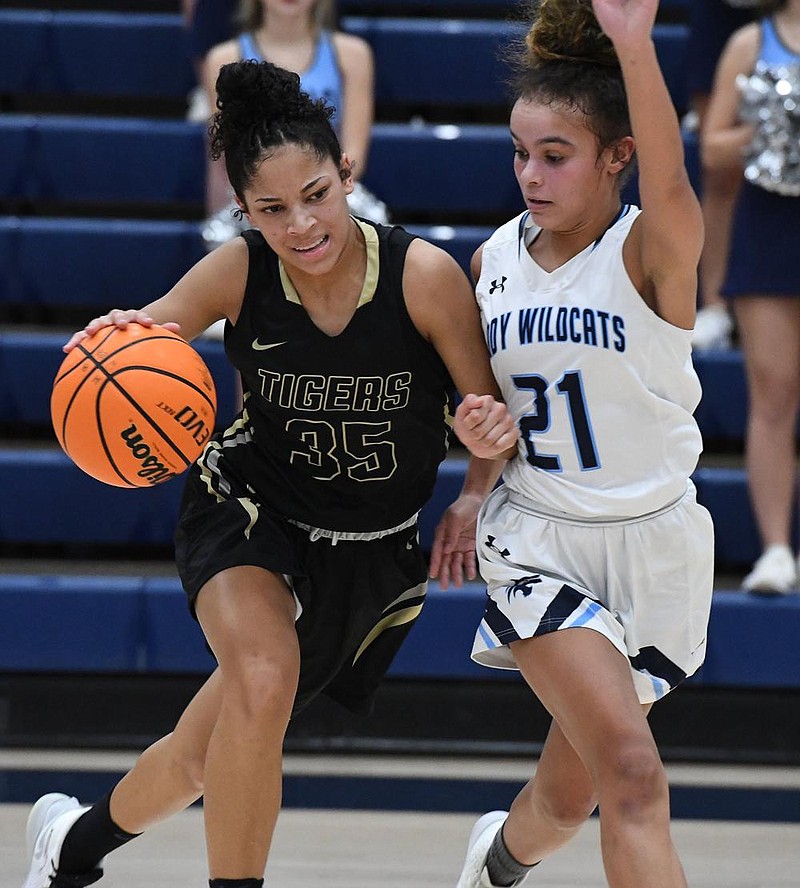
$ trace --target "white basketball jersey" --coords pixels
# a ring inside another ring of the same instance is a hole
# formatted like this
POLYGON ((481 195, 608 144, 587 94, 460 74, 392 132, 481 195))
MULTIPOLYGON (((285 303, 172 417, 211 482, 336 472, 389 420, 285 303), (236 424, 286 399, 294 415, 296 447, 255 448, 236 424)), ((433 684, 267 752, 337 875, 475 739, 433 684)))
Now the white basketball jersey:
POLYGON ((555 271, 546 273, 530 256, 526 247, 540 231, 526 212, 500 227, 484 245, 477 293, 495 376, 521 432, 518 454, 509 464, 503 477, 511 492, 525 497, 547 511, 565 513, 578 519, 633 518, 661 508, 684 494, 702 448, 701 436, 693 415, 702 391, 691 361, 691 331, 678 328, 659 318, 645 303, 628 276, 622 259, 622 246, 640 209, 626 205, 604 235, 555 271))

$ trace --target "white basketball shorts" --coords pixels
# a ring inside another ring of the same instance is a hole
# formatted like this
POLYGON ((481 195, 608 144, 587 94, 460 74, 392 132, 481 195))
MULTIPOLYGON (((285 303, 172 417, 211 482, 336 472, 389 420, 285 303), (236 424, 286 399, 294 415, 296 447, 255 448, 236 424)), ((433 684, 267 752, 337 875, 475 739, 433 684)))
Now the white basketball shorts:
POLYGON ((606 522, 568 520, 536 512, 535 504, 520 500, 501 485, 485 502, 478 521, 478 552, 481 573, 488 586, 486 610, 475 637, 471 658, 482 665, 516 670, 510 642, 575 627, 591 628, 605 636, 629 660, 637 693, 642 704, 657 701, 700 667, 704 658, 713 584, 714 539, 711 516, 697 501, 692 483, 683 498, 663 509, 638 519, 606 522))

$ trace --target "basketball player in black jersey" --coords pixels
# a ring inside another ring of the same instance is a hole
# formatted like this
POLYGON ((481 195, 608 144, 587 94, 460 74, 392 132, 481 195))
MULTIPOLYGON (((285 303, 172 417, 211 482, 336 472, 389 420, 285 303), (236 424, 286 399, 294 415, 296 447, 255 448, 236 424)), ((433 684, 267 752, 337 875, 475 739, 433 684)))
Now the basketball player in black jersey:
MULTIPOLYGON (((289 718, 322 691, 355 711, 368 711, 373 693, 423 604, 428 569, 418 546, 416 516, 432 492, 438 467, 446 452, 452 383, 482 409, 488 433, 475 444, 470 476, 481 499, 493 460, 513 454, 517 434, 493 379, 472 289, 456 262, 445 252, 396 228, 378 226, 350 217, 346 199, 353 186, 349 159, 342 153, 330 123, 331 108, 299 91, 299 77, 268 64, 243 61, 223 67, 218 80, 218 108, 211 130, 212 154, 224 158, 232 186, 253 230, 212 252, 191 269, 171 291, 142 310, 113 310, 70 338, 66 351, 105 325, 161 324, 190 340, 224 317, 226 351, 243 380, 244 408, 229 428, 213 437, 188 476, 176 539, 177 564, 191 607, 219 664, 169 735, 152 745, 107 796, 89 809, 56 792, 39 799, 28 820, 32 863, 24 888, 87 885, 101 877, 104 855, 203 795, 211 888, 260 887, 281 799, 281 749, 289 718)), ((453 566, 451 580, 475 576, 472 561, 453 566)))

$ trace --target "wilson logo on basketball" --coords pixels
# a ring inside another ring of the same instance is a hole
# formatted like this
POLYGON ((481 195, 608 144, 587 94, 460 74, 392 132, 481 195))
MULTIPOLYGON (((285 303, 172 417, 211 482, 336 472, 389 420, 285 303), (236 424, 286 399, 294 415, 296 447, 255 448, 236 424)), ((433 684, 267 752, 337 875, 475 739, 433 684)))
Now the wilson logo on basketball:
POLYGON ((126 328, 106 327, 79 343, 64 358, 56 376, 51 397, 51 415, 57 440, 74 463, 94 479, 119 487, 151 487, 178 476, 194 463, 216 427, 217 402, 213 379, 200 354, 184 338, 158 325, 147 327, 131 323, 126 328))
POLYGON ((198 445, 203 445, 211 435, 211 429, 206 423, 191 407, 187 405, 180 410, 174 415, 174 419, 190 433, 195 441, 198 445))
POLYGON ((176 473, 172 471, 161 462, 157 457, 153 456, 151 448, 143 441, 143 437, 138 431, 136 425, 132 425, 121 432, 121 437, 130 449, 135 459, 141 461, 141 468, 136 474, 151 484, 160 483, 174 477, 176 473))

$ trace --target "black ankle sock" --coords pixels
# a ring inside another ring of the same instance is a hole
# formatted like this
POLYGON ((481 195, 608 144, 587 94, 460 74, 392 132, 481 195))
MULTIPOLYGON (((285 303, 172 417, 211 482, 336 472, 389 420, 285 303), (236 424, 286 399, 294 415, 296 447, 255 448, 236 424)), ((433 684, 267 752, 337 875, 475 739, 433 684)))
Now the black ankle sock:
POLYGON ((209 880, 209 888, 262 888, 264 879, 246 878, 244 879, 213 879, 209 880))
POLYGON ((487 854, 486 867, 491 883, 498 888, 508 888, 517 884, 537 864, 527 865, 521 863, 513 857, 506 846, 503 836, 502 827, 496 834, 487 854))
POLYGON ((66 835, 61 851, 59 865, 59 875, 85 874, 97 869, 99 863, 108 853, 125 844, 138 835, 125 832, 116 825, 111 818, 109 809, 111 793, 109 793, 97 802, 77 820, 66 835))
POLYGON ((79 875, 73 875, 57 874, 50 884, 50 888, 86 888, 97 881, 102 877, 103 873, 102 869, 95 869, 89 872, 79 875))

